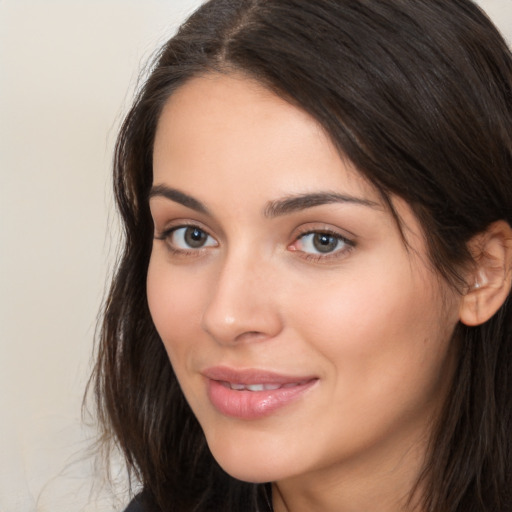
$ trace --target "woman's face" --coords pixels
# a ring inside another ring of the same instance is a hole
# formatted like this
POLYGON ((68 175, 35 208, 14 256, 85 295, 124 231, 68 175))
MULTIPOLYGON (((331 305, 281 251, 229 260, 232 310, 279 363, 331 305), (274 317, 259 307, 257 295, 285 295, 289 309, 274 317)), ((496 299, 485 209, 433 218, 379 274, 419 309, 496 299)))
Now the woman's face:
POLYGON ((214 75, 192 79, 172 95, 160 118, 154 148, 154 180, 150 203, 156 233, 146 284, 151 314, 184 393, 202 427, 212 453, 226 471, 237 478, 254 482, 291 480, 307 476, 307 483, 332 475, 410 470, 421 458, 430 426, 451 380, 454 356, 449 339, 458 320, 459 298, 431 271, 420 226, 406 204, 396 198, 395 207, 403 222, 407 248, 394 219, 374 188, 339 154, 318 124, 309 116, 252 81, 238 76, 214 75))

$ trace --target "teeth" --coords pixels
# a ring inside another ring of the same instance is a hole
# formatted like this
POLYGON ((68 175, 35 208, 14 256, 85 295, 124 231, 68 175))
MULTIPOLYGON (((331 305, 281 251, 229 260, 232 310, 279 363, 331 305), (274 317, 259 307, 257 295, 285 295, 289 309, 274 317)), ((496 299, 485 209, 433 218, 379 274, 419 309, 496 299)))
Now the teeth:
POLYGON ((265 389, 264 385, 262 384, 254 384, 252 385, 248 385, 246 386, 247 390, 255 392, 262 391, 265 389))
POLYGON ((281 388, 282 386, 278 384, 265 384, 263 386, 265 390, 275 390, 281 388))
POLYGON ((295 383, 282 385, 278 384, 255 384, 247 385, 236 383, 226 383, 232 390, 236 390, 240 391, 245 390, 253 392, 257 392, 269 390, 275 390, 279 389, 283 387, 292 387, 298 385, 295 383))

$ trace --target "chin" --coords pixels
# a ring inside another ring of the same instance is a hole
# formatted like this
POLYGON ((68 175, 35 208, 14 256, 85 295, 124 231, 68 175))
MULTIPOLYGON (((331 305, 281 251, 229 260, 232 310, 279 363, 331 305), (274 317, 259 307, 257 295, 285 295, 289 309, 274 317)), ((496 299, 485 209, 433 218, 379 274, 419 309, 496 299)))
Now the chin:
POLYGON ((297 469, 297 464, 288 464, 286 454, 281 450, 267 449, 263 446, 252 443, 242 444, 225 441, 221 443, 213 443, 208 442, 212 455, 224 471, 234 478, 243 481, 253 483, 260 483, 273 482, 291 476, 291 468, 297 469))
POLYGON ((249 483, 257 484, 261 484, 269 482, 275 481, 276 479, 269 475, 268 471, 264 470, 260 471, 255 471, 239 468, 235 468, 233 472, 230 467, 228 468, 221 465, 222 469, 228 474, 232 477, 238 480, 249 483))
POLYGON ((250 483, 259 484, 281 480, 283 476, 281 472, 268 467, 268 464, 263 466, 253 465, 250 461, 246 461, 242 464, 230 461, 228 462, 215 458, 223 470, 232 477, 241 481, 250 483))

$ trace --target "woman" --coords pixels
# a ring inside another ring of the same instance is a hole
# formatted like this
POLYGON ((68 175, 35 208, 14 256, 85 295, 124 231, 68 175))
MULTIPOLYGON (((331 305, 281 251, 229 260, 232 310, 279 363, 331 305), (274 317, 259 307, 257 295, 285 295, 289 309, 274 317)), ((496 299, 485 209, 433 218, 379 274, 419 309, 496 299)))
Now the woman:
POLYGON ((125 226, 125 246, 105 310, 95 381, 100 418, 108 436, 118 445, 145 489, 128 510, 161 511, 502 511, 512 510, 512 346, 510 293, 512 274, 512 57, 501 36, 470 0, 213 0, 204 4, 163 48, 121 129, 115 159, 115 193, 125 226))

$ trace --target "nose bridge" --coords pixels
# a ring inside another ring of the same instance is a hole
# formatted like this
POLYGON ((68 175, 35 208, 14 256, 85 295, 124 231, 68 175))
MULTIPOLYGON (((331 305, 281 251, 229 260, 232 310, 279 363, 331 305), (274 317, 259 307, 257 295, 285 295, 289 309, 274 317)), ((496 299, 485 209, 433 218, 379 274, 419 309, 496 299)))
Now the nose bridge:
POLYGON ((205 308, 203 315, 203 328, 220 343, 232 343, 244 340, 259 340, 273 337, 280 331, 281 327, 279 312, 272 289, 275 285, 271 259, 265 259, 259 254, 246 248, 241 247, 226 254, 220 268, 209 295, 209 301, 205 308))

